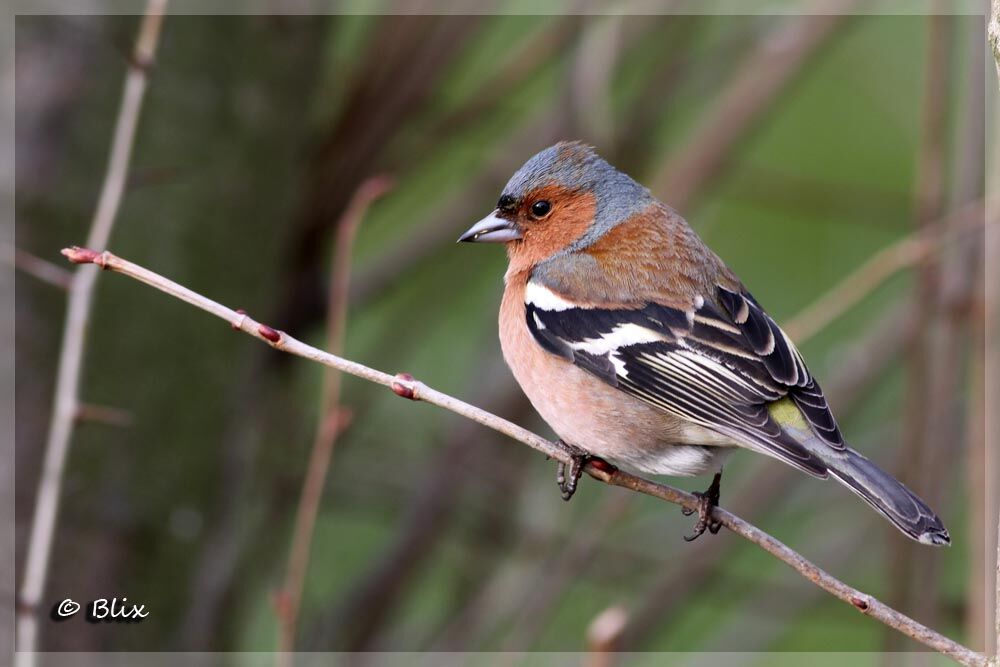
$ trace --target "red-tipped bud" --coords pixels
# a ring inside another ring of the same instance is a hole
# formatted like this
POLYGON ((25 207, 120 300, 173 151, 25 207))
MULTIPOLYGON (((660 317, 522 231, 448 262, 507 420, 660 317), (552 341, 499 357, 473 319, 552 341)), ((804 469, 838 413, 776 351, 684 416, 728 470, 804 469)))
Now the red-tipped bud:
POLYGON ((258 328, 258 333, 264 338, 272 343, 277 343, 281 341, 281 333, 264 324, 260 324, 258 328))
MULTIPOLYGON (((412 388, 403 384, 400 382, 392 382, 391 387, 392 391, 401 397, 411 400, 416 400, 415 394, 412 388)), ((414 380, 413 376, 407 373, 400 373, 395 376, 398 380, 406 382, 411 382, 414 380)))
POLYGON ((855 596, 850 599, 852 604, 858 609, 863 612, 867 612, 869 608, 868 600, 855 596))
POLYGON ((93 250, 76 246, 71 247, 65 248, 60 252, 71 262, 77 264, 102 263, 97 261, 101 254, 93 250))

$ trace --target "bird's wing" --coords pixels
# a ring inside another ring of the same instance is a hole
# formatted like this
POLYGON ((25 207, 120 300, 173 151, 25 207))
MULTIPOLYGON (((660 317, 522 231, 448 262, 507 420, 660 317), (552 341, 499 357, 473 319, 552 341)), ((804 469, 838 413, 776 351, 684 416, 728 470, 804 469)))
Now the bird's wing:
POLYGON ((837 451, 846 446, 823 393, 792 342, 749 294, 717 286, 716 293, 697 298, 689 311, 654 303, 639 304, 634 308, 578 307, 538 283, 528 282, 525 299, 527 325, 536 341, 545 349, 564 358, 632 396, 702 426, 727 435, 752 448, 777 457, 812 474, 825 477, 826 467, 819 458, 783 427, 780 409, 790 399, 821 441, 837 451))

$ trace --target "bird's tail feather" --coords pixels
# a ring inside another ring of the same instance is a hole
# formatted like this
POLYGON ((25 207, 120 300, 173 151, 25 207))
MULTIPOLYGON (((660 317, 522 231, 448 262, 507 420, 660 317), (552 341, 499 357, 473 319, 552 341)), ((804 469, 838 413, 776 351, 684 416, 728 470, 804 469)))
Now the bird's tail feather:
POLYGON ((907 535, 922 543, 934 545, 950 545, 950 536, 942 521, 928 505, 899 481, 878 467, 871 461, 849 447, 844 456, 824 458, 831 475, 867 502, 907 535))

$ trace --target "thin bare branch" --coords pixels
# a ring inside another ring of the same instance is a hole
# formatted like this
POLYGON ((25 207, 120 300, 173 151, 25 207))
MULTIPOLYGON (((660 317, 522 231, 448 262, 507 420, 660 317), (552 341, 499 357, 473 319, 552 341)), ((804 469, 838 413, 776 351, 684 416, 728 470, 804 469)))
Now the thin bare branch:
POLYGON ((24 250, 8 244, 0 244, 0 251, 5 262, 16 269, 34 277, 41 281, 61 289, 68 290, 71 284, 73 274, 65 269, 24 250))
MULTIPOLYGON (((902 458, 902 482, 918 489, 931 506, 940 506, 944 476, 934 466, 936 449, 946 446, 950 433, 942 435, 941 431, 951 418, 951 400, 937 401, 935 382, 950 386, 955 372, 941 362, 955 351, 941 349, 943 323, 938 298, 942 282, 942 257, 937 255, 934 260, 921 263, 915 277, 917 318, 925 324, 907 351, 905 389, 900 451, 902 458)), ((927 17, 927 47, 925 55, 921 134, 914 187, 915 206, 914 229, 920 234, 934 235, 942 233, 941 217, 945 204, 945 185, 946 115, 951 97, 949 76, 953 23, 951 16, 936 14, 927 17)), ((903 540, 893 534, 887 554, 890 570, 889 600, 897 606, 914 609, 921 618, 937 619, 939 592, 934 560, 907 547, 903 540)), ((886 650, 895 652, 903 648, 897 634, 887 634, 886 650)), ((932 4, 936 11, 943 11, 943 3, 932 4)))
MULTIPOLYGON (((25 562, 25 570, 18 607, 16 636, 19 665, 34 665, 37 640, 39 604, 45 588, 59 506, 63 474, 79 403, 79 387, 89 320, 98 272, 89 267, 81 267, 75 271, 70 285, 65 326, 62 338, 51 418, 25 562)), ((88 244, 101 248, 107 244, 118 211, 127 177, 133 144, 148 78, 148 70, 154 59, 167 0, 149 0, 129 66, 110 151, 110 155, 98 204, 88 237, 88 244)))
MULTIPOLYGON (((278 615, 280 626, 278 665, 290 665, 295 645, 297 625, 315 522, 324 486, 337 437, 346 425, 340 403, 341 373, 329 367, 324 374, 321 406, 312 449, 302 489, 285 581, 279 598, 278 615)), ((352 198, 338 224, 332 260, 327 312, 327 347, 338 355, 342 353, 351 273, 351 256, 357 231, 369 207, 392 187, 391 180, 383 176, 370 178, 362 183, 352 198)))
MULTIPOLYGON (((984 305, 985 295, 984 250, 985 230, 980 230, 943 249, 941 256, 943 267, 938 306, 942 323, 942 337, 938 342, 937 377, 932 400, 952 407, 951 419, 943 420, 933 438, 954 439, 960 436, 964 449, 967 480, 965 487, 968 507, 967 538, 969 558, 964 619, 966 641, 970 648, 988 653, 992 637, 989 588, 991 555, 991 521, 987 520, 985 445, 986 396, 984 392, 985 338, 984 305)), ((989 75, 980 40, 982 23, 970 19, 956 26, 956 37, 967 63, 961 74, 964 82, 957 97, 957 130, 949 159, 953 172, 948 200, 951 210, 984 195, 986 155, 986 99, 989 75)), ((956 448, 938 446, 929 466, 947 466, 956 448)), ((961 223, 957 220, 943 223, 946 230, 961 223)), ((985 223, 985 200, 978 220, 985 223)))
POLYGON ((605 609, 592 620, 587 629, 586 638, 589 655, 585 664, 589 667, 611 667, 614 663, 614 657, 619 649, 619 644, 623 633, 628 624, 628 611, 619 604, 605 609))
POLYGON ((963 231, 967 232, 981 229, 983 201, 976 201, 953 212, 930 230, 918 230, 878 251, 828 291, 784 324, 784 329, 789 336, 800 344, 813 336, 860 302, 888 279, 903 270, 919 264, 940 248, 948 232, 963 231))
POLYGON ((92 422, 121 427, 131 426, 134 421, 132 413, 124 409, 101 405, 84 403, 80 403, 77 410, 76 419, 80 422, 92 422))
MULTIPOLYGON (((430 387, 406 374, 391 375, 315 348, 267 325, 255 321, 248 315, 228 308, 149 270, 109 253, 74 247, 61 251, 70 261, 81 264, 92 263, 142 282, 227 321, 231 327, 264 341, 276 349, 317 362, 334 369, 389 388, 403 398, 426 402, 448 410, 509 436, 557 461, 570 463, 570 454, 562 447, 504 419, 430 387)), ((889 607, 873 597, 840 581, 773 537, 726 510, 715 508, 713 517, 733 532, 756 544, 790 566, 811 582, 869 616, 913 639, 963 664, 979 667, 987 665, 987 657, 973 651, 889 607)), ((609 485, 625 488, 670 502, 692 510, 696 509, 698 500, 693 494, 629 474, 596 461, 588 464, 585 471, 592 477, 609 485)))

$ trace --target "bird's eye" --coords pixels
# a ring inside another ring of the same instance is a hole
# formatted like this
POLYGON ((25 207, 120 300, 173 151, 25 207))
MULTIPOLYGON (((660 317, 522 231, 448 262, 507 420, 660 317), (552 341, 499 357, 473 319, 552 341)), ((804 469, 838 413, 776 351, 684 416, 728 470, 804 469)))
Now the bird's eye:
POLYGON ((540 200, 535 202, 531 206, 531 212, 534 217, 539 218, 545 217, 551 211, 551 203, 545 200, 540 200))

